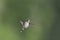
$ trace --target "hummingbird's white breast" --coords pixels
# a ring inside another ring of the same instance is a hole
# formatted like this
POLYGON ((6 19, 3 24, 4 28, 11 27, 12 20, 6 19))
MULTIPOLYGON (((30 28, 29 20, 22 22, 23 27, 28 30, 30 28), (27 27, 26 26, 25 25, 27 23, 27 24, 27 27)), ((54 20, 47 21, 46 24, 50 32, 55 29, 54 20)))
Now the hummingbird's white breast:
POLYGON ((27 22, 24 23, 24 28, 28 28, 29 27, 29 23, 27 22))

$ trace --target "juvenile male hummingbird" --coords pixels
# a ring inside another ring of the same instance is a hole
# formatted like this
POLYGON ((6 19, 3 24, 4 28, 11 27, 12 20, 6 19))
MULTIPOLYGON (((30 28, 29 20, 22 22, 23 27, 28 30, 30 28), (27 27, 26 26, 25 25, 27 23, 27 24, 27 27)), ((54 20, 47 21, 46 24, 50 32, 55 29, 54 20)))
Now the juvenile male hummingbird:
POLYGON ((29 27, 30 23, 30 19, 29 19, 25 21, 20 21, 20 22, 22 26, 22 31, 21 32, 25 29, 27 29, 29 27))

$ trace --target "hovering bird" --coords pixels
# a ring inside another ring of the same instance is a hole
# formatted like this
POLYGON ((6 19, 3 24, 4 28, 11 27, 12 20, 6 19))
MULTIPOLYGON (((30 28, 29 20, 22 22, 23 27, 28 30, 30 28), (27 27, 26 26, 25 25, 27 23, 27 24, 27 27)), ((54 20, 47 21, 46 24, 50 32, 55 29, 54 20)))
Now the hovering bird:
POLYGON ((27 29, 29 27, 30 23, 30 19, 29 19, 25 21, 20 20, 20 22, 22 26, 22 31, 19 32, 21 32, 25 29, 27 29))

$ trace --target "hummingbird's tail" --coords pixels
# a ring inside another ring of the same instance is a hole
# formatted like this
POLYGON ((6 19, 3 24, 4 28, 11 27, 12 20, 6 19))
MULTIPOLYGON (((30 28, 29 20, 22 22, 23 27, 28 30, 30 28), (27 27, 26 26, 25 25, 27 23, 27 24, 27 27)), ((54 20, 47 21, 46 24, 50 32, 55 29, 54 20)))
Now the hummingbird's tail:
POLYGON ((24 31, 24 28, 22 28, 22 30, 20 32, 24 31))
POLYGON ((21 30, 20 32, 22 32, 21 30))

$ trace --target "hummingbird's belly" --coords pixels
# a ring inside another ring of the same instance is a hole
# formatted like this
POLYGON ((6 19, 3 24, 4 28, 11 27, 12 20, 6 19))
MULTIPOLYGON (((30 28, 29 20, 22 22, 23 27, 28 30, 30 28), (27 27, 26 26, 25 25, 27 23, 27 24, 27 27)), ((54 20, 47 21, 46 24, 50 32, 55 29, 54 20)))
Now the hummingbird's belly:
POLYGON ((24 28, 28 28, 29 27, 29 23, 25 22, 24 27, 24 28))

